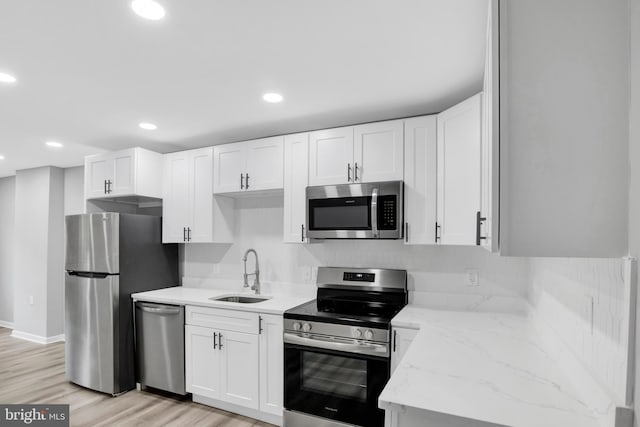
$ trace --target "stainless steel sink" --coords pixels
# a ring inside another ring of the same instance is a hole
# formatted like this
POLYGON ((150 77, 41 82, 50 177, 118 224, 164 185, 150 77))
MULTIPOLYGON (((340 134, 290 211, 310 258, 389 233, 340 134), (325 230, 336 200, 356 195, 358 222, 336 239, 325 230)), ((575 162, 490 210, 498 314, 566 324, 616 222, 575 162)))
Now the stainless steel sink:
POLYGON ((265 301, 269 299, 268 297, 253 296, 243 295, 231 295, 229 296, 213 297, 209 298, 210 300, 217 301, 229 302, 238 303, 256 303, 265 301))

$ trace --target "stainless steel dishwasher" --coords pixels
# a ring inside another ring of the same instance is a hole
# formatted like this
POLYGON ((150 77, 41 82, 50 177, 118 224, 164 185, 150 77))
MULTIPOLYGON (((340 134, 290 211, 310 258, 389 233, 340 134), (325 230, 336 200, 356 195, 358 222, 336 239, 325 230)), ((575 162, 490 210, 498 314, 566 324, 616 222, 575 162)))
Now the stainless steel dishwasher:
POLYGON ((176 394, 185 395, 184 328, 184 306, 170 305, 136 301, 135 307, 136 354, 137 370, 137 381, 144 387, 150 387, 171 392, 176 394))

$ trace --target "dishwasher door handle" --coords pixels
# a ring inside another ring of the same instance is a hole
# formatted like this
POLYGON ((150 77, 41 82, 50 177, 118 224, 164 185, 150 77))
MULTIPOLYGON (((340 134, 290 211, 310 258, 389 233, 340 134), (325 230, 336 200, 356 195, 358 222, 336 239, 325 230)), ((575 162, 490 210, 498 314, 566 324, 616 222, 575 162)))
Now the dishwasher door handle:
POLYGON ((180 314, 180 308, 174 308, 156 307, 141 305, 139 306, 141 310, 145 312, 157 314, 173 314, 175 315, 180 314))

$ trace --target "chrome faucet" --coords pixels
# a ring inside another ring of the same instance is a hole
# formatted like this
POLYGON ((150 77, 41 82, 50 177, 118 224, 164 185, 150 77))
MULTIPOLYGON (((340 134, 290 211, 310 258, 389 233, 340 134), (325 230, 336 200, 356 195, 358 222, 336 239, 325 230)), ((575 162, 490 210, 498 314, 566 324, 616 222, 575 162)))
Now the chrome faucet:
POLYGON ((255 290, 255 294, 260 294, 259 269, 259 265, 257 252, 253 249, 248 249, 245 253, 243 257, 244 267, 244 287, 249 287, 248 281, 248 277, 252 275, 255 277, 254 283, 251 287, 251 290, 255 290), (250 252, 254 253, 255 259, 255 269, 253 273, 247 274, 247 257, 250 252))

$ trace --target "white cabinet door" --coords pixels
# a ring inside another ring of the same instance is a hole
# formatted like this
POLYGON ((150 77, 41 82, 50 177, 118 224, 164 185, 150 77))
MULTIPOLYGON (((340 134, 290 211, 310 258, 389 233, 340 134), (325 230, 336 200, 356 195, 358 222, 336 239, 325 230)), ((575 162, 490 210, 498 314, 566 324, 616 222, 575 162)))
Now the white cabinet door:
POLYGON ((309 151, 309 185, 313 186, 320 185, 332 185, 353 182, 354 177, 353 162, 354 136, 353 127, 344 127, 340 128, 317 131, 310 133, 309 151))
POLYGON ((270 315, 260 314, 262 328, 260 338, 260 410, 269 413, 279 416, 283 415, 283 365, 284 361, 283 342, 283 317, 276 315, 270 315))
POLYGON ((222 193, 237 192, 243 190, 245 185, 244 180, 245 167, 246 163, 245 152, 246 146, 243 142, 220 145, 214 147, 214 180, 213 189, 215 194, 222 193))
POLYGON ((188 225, 190 232, 190 242, 194 243, 203 242, 211 242, 213 239, 212 235, 213 223, 212 211, 213 195, 213 148, 204 148, 202 149, 190 151, 189 160, 189 204, 191 213, 188 225))
POLYGON ((492 252, 497 252, 499 244, 498 234, 499 226, 499 121, 499 105, 498 88, 499 84, 498 31, 498 1, 490 1, 488 17, 483 92, 482 115, 481 171, 481 186, 480 211, 481 222, 480 239, 481 246, 492 252))
POLYGON ((435 244, 436 207, 437 197, 437 115, 432 115, 407 119, 404 121, 405 131, 404 193, 405 239, 405 244, 435 244))
POLYGON ((255 191, 275 189, 283 189, 284 137, 278 136, 246 142, 246 170, 242 171, 246 174, 245 179, 245 189, 249 191, 255 191))
POLYGON ((391 373, 393 373, 399 364, 418 332, 418 329, 402 328, 393 327, 391 363, 391 373))
POLYGON ((114 169, 113 176, 113 184, 112 184, 110 196, 132 195, 136 194, 136 181, 135 170, 137 162, 136 149, 130 149, 117 152, 113 157, 113 165, 114 169))
POLYGON ((259 340, 258 335, 232 331, 219 331, 222 358, 220 374, 221 386, 221 392, 220 399, 235 404, 259 410, 259 340))
POLYGON ((220 369, 222 352, 218 348, 214 349, 214 330, 209 328, 189 325, 185 325, 185 357, 186 391, 194 394, 217 399, 221 397, 221 374, 220 369))
POLYGON ((354 182, 370 182, 403 180, 404 149, 404 134, 403 119, 359 125, 354 127, 354 182))
POLYGON ((187 151, 164 155, 163 178, 163 216, 162 220, 163 226, 163 243, 169 243, 184 242, 186 237, 186 228, 190 222, 191 212, 191 207, 189 190, 190 172, 190 157, 187 151))
POLYGON ((475 245, 476 237, 476 216, 480 206, 480 186, 481 114, 482 94, 478 94, 443 112, 438 115, 437 145, 438 167, 438 190, 437 207, 438 243, 450 245, 475 245))
POLYGON ((87 156, 85 162, 85 199, 104 197, 107 195, 107 181, 109 180, 113 181, 113 159, 106 155, 97 155, 93 156, 87 156))
POLYGON ((305 243, 306 203, 306 188, 308 184, 308 178, 309 162, 308 158, 309 148, 309 133, 305 133, 294 135, 286 135, 284 142, 284 220, 284 242, 297 243, 305 243))

